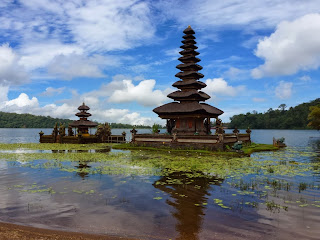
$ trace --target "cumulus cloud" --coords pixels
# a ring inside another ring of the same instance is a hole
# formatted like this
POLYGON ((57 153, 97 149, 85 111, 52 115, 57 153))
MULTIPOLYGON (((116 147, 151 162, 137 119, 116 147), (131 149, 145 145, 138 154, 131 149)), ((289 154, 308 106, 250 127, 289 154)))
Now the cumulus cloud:
POLYGON ((215 78, 211 79, 208 79, 204 82, 208 85, 207 86, 204 90, 206 92, 211 93, 215 95, 225 96, 229 96, 233 97, 245 90, 245 87, 241 85, 242 86, 237 86, 235 87, 228 85, 227 81, 226 81, 222 78, 215 78))
POLYGON ((127 109, 118 109, 110 108, 112 109, 102 110, 104 111, 98 110, 92 110, 92 114, 93 114, 95 118, 99 119, 102 122, 108 121, 109 122, 123 123, 127 123, 135 125, 149 125, 151 126, 154 122, 155 121, 148 117, 142 117, 140 113, 136 112, 131 112, 127 109))
POLYGON ((3 85, 15 85, 25 83, 29 81, 29 78, 27 73, 24 68, 19 62, 20 58, 9 45, 10 44, 4 44, 0 46, 0 84, 3 85))
POLYGON ((16 99, 8 100, 3 103, 1 108, 5 111, 7 112, 26 113, 27 113, 33 109, 38 107, 39 105, 38 99, 34 97, 30 98, 29 98, 27 94, 23 93, 21 93, 16 99))
POLYGON ((300 70, 317 69, 320 65, 320 14, 309 14, 290 22, 286 21, 282 22, 277 26, 276 30, 270 37, 266 37, 258 43, 255 53, 256 56, 265 60, 264 64, 252 70, 252 76, 255 78, 259 78, 267 76, 286 75, 294 74, 300 70))
POLYGON ((152 79, 150 80, 145 80, 141 81, 136 85, 133 84, 132 80, 122 80, 121 82, 117 82, 111 83, 116 89, 109 98, 109 102, 119 103, 132 102, 136 102, 144 106, 157 106, 167 99, 166 95, 160 90, 154 90, 156 81, 152 79))
MULTIPOLYGON (((19 113, 28 113, 36 115, 49 116, 53 117, 62 118, 77 119, 74 115, 77 111, 78 106, 80 105, 81 101, 77 101, 66 103, 60 105, 54 104, 48 104, 44 106, 40 106, 37 97, 29 97, 26 93, 21 93, 17 98, 9 100, 5 100, 1 103, 0 107, 0 111, 19 113)), ((106 109, 103 106, 101 107, 98 102, 93 99, 87 98, 85 102, 90 106, 90 113, 93 113, 91 119, 101 122, 108 122, 125 123, 134 124, 151 125, 155 122, 152 118, 148 117, 143 117, 139 112, 133 112, 128 109, 118 109, 114 108, 106 109)), ((8 99, 6 95, 4 99, 8 99)), ((2 100, 1 95, 0 96, 0 100, 2 100)))
POLYGON ((46 88, 46 90, 39 95, 43 96, 53 96, 61 94, 65 89, 65 87, 57 88, 50 87, 46 88))
POLYGON ((277 97, 281 99, 287 99, 291 97, 292 93, 292 89, 293 83, 291 82, 280 81, 278 85, 275 89, 275 93, 276 97, 277 97))

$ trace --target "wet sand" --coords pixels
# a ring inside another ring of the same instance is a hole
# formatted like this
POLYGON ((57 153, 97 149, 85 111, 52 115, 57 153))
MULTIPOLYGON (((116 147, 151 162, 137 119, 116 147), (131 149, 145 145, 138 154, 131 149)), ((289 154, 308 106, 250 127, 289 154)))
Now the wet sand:
POLYGON ((99 240, 135 240, 131 238, 120 237, 101 235, 95 235, 91 234, 79 233, 52 230, 36 228, 32 227, 17 225, 8 223, 4 223, 0 222, 0 240, 31 240, 29 239, 38 240, 99 240))

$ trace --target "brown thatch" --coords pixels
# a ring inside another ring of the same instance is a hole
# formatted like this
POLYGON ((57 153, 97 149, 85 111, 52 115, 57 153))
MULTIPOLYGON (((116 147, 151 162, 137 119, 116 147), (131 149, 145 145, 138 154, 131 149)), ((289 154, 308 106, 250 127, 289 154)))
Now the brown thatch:
POLYGON ((175 75, 177 77, 181 79, 188 78, 196 79, 203 78, 204 76, 204 75, 196 71, 189 71, 187 72, 180 72, 175 75))
POLYGON ((189 70, 194 71, 198 71, 202 69, 202 66, 199 65, 195 63, 186 63, 184 64, 180 64, 175 67, 179 69, 182 71, 187 71, 185 70, 191 71, 189 70))
POLYGON ((188 56, 185 56, 178 58, 178 60, 184 63, 192 63, 190 62, 194 63, 202 61, 200 59, 196 57, 191 55, 186 55, 188 56))
POLYGON ((87 120, 76 120, 69 124, 69 126, 74 127, 96 127, 98 124, 94 122, 87 120))
POLYGON ((176 91, 172 93, 169 94, 168 97, 173 99, 177 101, 186 100, 204 101, 209 99, 211 97, 205 93, 201 91, 198 91, 194 89, 193 89, 189 91, 176 91))
POLYGON ((78 107, 78 110, 85 110, 86 111, 91 109, 86 105, 85 104, 84 102, 82 105, 78 107))
POLYGON ((215 107, 209 105, 205 103, 191 102, 186 103, 182 102, 180 103, 176 102, 172 102, 161 106, 154 109, 153 111, 160 115, 161 116, 162 114, 169 115, 185 115, 196 114, 200 114, 205 117, 209 117, 213 118, 217 117, 223 113, 223 111, 215 107))
POLYGON ((186 81, 178 81, 176 82, 171 86, 176 87, 180 89, 190 89, 188 88, 195 89, 199 89, 203 88, 207 86, 206 84, 200 81, 197 81, 193 79, 192 80, 186 81))
POLYGON ((195 34, 194 30, 192 29, 190 25, 182 32, 186 34, 186 35, 190 34, 193 35, 191 34, 195 34))
POLYGON ((79 112, 75 114, 76 116, 81 117, 88 117, 93 116, 89 113, 87 112, 79 112))

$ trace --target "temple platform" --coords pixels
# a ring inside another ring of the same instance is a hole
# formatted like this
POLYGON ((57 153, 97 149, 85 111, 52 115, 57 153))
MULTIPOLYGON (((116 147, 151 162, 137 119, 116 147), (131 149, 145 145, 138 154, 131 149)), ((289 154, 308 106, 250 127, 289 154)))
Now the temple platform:
POLYGON ((76 136, 62 136, 62 137, 59 135, 55 137, 54 135, 41 135, 40 133, 40 143, 61 143, 78 144, 99 143, 125 143, 126 141, 126 136, 124 135, 114 135, 108 136, 103 139, 102 139, 95 135, 91 135, 81 136, 82 135, 76 136))
POLYGON ((192 135, 194 136, 186 135, 182 135, 156 134, 133 134, 131 143, 140 146, 149 146, 156 147, 165 146, 173 148, 188 149, 195 149, 218 150, 224 150, 227 145, 231 147, 235 142, 241 141, 244 143, 251 143, 251 138, 249 133, 243 134, 228 134, 202 135, 192 135))

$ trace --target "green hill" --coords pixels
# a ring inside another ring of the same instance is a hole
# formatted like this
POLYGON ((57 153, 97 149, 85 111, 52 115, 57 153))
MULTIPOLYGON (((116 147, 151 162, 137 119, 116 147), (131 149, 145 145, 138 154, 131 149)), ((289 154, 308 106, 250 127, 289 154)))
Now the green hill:
MULTIPOLYGON (((53 118, 49 116, 45 117, 46 116, 37 116, 30 114, 20 114, 14 113, 0 112, 0 128, 53 128, 55 124, 56 123, 60 124, 61 123, 65 125, 67 127, 69 123, 73 121, 74 120, 67 119, 53 118)), ((115 123, 110 123, 111 128, 130 128, 132 129, 134 127, 138 129, 145 128, 151 128, 150 126, 136 125, 134 126, 129 124, 115 123)))
POLYGON ((29 114, 20 114, 14 113, 0 112, 0 128, 52 128, 55 124, 56 123, 63 123, 66 127, 68 123, 72 122, 72 120, 66 119, 52 118, 48 116, 47 117, 43 116, 37 116, 29 114))
POLYGON ((320 97, 310 102, 300 104, 294 107, 291 107, 287 110, 284 109, 286 108, 285 104, 281 104, 278 109, 274 109, 270 108, 267 112, 263 113, 259 113, 255 111, 244 114, 235 115, 229 119, 231 120, 228 128, 235 128, 244 129, 248 127, 252 129, 311 129, 307 126, 308 122, 309 106, 315 106, 320 104, 320 97))

